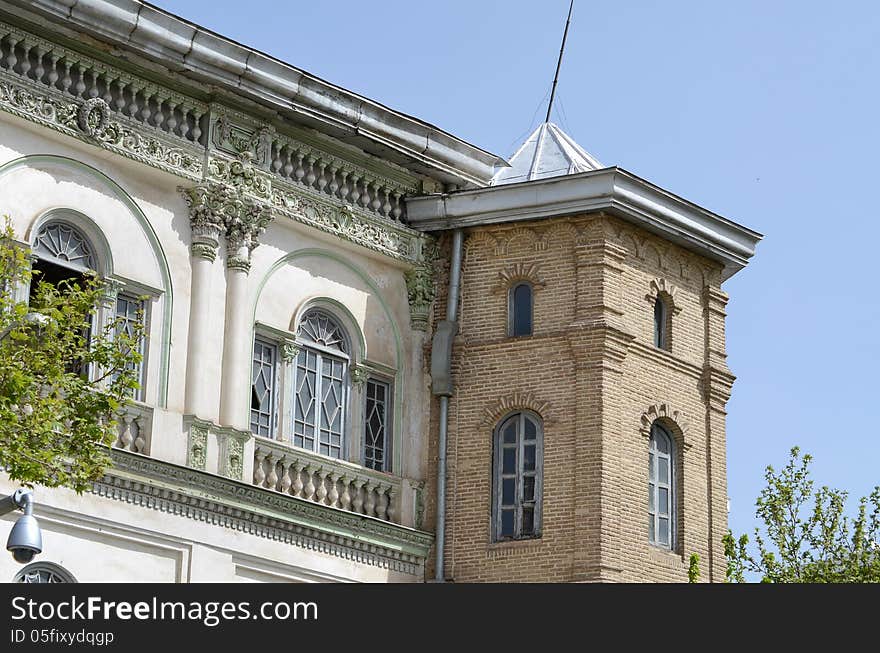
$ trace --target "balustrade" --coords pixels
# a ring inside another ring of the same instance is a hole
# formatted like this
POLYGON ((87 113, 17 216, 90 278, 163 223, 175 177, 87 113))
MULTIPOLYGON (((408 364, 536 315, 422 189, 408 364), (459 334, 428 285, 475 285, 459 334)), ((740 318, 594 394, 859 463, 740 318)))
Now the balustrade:
POLYGON ((113 447, 141 454, 149 455, 152 409, 138 404, 129 404, 120 408, 117 412, 116 418, 118 435, 113 447))
POLYGON ((400 494, 400 479, 373 472, 344 461, 338 461, 317 456, 313 453, 261 438, 256 438, 254 461, 253 484, 268 489, 316 503, 388 521, 397 521, 398 513, 396 501, 400 494))

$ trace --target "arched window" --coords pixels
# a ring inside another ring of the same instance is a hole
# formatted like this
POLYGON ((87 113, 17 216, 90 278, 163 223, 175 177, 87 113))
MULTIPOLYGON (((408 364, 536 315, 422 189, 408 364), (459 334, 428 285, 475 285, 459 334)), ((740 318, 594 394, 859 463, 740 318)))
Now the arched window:
POLYGON ((493 539, 497 541, 538 537, 541 531, 543 434, 541 421, 531 413, 517 412, 504 419, 496 429, 494 434, 493 491, 493 539))
POLYGON ((531 285, 525 281, 512 287, 509 292, 509 320, 508 331, 510 337, 528 336, 532 335, 533 297, 533 293, 531 285))
MULTIPOLYGON (((101 268, 92 243, 76 226, 64 220, 53 219, 41 225, 31 246, 36 258, 31 268, 36 274, 31 284, 30 294, 33 298, 40 281, 57 286, 66 283, 83 282, 85 273, 98 273, 101 268)), ((136 324, 144 324, 146 308, 145 302, 139 295, 129 292, 116 292, 115 299, 111 296, 109 308, 101 310, 98 320, 93 314, 86 332, 88 340, 96 328, 115 319, 117 333, 124 332, 131 336, 136 324)), ((143 363, 137 363, 135 371, 139 385, 143 385, 143 363)), ((140 387, 132 391, 132 399, 143 400, 143 391, 140 387)), ((145 343, 141 339, 139 353, 145 357, 145 343)), ((85 374, 91 374, 91 370, 81 370, 85 374)))
POLYGON ((654 342, 655 346, 662 349, 669 350, 669 312, 666 300, 660 294, 655 298, 654 307, 654 342))
POLYGON ((18 571, 13 579, 13 583, 76 583, 77 581, 71 573, 59 565, 49 562, 39 561, 27 565, 18 571))
POLYGON ((294 376, 293 445, 336 458, 345 457, 344 440, 347 399, 347 370, 349 362, 349 347, 347 335, 333 316, 319 309, 311 309, 301 319, 297 335, 302 346, 296 358, 294 376))
POLYGON ((649 541, 653 544, 669 549, 674 547, 675 532, 674 441, 668 431, 655 421, 651 428, 649 444, 649 496, 648 503, 649 525, 649 541))

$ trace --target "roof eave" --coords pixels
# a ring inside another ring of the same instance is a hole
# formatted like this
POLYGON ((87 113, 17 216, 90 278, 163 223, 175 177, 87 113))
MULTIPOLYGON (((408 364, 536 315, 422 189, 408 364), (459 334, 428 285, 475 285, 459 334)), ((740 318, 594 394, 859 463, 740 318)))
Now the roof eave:
POLYGON ((615 215, 723 265, 722 279, 726 279, 745 267, 762 235, 664 190, 619 167, 612 167, 582 173, 452 193, 411 198, 407 200, 407 215, 411 226, 424 232, 558 217, 602 211, 615 215))

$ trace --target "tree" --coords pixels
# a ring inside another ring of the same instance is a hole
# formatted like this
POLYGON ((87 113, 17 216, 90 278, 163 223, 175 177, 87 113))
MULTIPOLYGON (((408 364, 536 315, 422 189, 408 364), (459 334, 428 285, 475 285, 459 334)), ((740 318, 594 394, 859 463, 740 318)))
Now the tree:
POLYGON ((10 478, 25 485, 66 486, 80 493, 101 475, 110 462, 108 450, 118 434, 114 415, 138 386, 136 368, 141 359, 139 343, 144 336, 142 326, 127 331, 118 319, 94 329, 101 304, 107 301, 106 284, 93 273, 55 284, 41 280, 39 271, 31 272, 27 250, 16 243, 9 219, 0 235, 0 406, 0 466, 10 478), (19 290, 31 286, 30 302, 15 297, 19 290))
POLYGON ((798 447, 791 449, 789 461, 778 474, 771 466, 766 467, 765 477, 767 484, 756 501, 756 517, 763 522, 763 532, 756 527, 754 555, 747 534, 736 539, 730 531, 723 539, 727 563, 728 582, 744 582, 746 572, 756 573, 764 583, 847 583, 880 582, 880 485, 869 496, 860 498, 855 516, 848 516, 845 511, 848 492, 824 486, 815 491, 809 468, 812 458, 809 454, 801 455, 798 447))

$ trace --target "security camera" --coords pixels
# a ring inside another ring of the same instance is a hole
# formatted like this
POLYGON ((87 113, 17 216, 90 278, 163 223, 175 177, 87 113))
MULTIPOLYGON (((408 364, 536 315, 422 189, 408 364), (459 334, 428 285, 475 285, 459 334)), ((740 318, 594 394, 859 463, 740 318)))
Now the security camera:
POLYGON ((10 551, 17 562, 24 564, 30 562, 36 555, 42 551, 42 540, 40 527, 36 519, 32 514, 33 508, 33 495, 30 490, 18 489, 15 493, 4 499, 0 500, 0 515, 10 512, 16 508, 23 509, 25 514, 17 520, 9 534, 6 548, 10 551))

